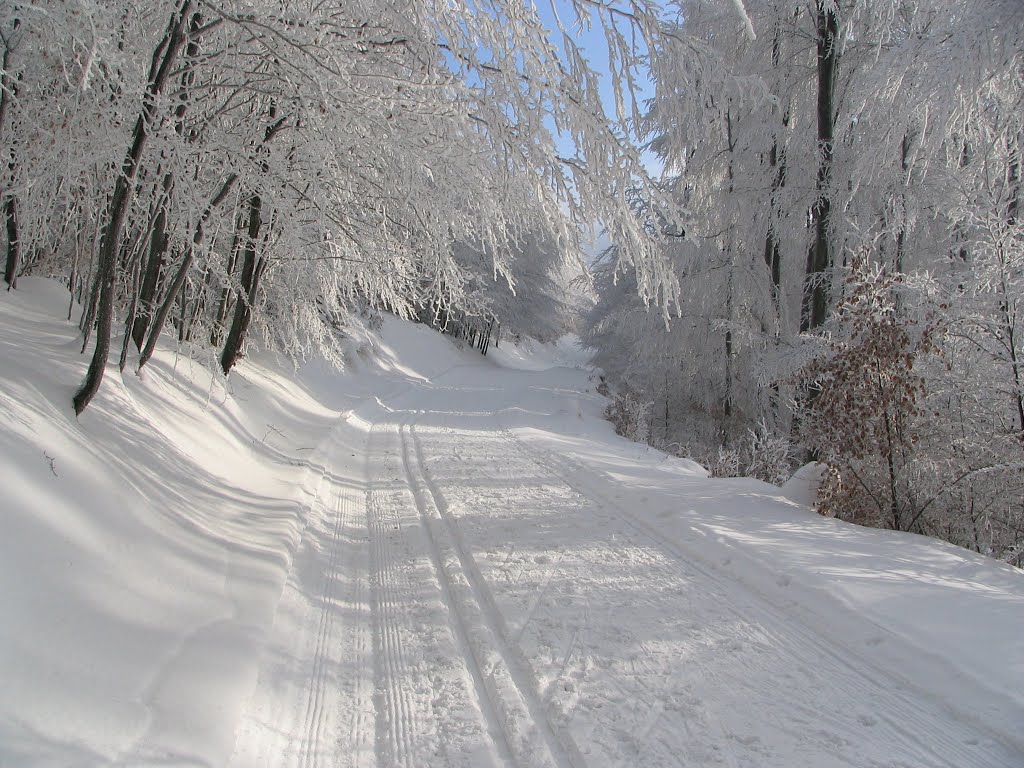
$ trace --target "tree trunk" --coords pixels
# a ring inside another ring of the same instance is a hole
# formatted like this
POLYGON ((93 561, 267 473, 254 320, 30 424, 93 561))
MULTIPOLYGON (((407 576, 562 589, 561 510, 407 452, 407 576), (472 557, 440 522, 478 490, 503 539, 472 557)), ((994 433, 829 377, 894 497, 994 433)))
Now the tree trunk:
POLYGON ((69 297, 69 301, 67 315, 67 320, 71 322, 75 301, 75 293, 77 284, 79 281, 78 273, 82 249, 82 242, 85 220, 83 224, 75 238, 75 243, 74 254, 68 279, 69 297))
POLYGON ((772 303, 775 314, 779 315, 779 306, 781 286, 781 252, 778 232, 779 222, 779 201, 780 193, 785 184, 785 151, 779 152, 778 137, 773 139, 769 157, 771 166, 776 169, 772 184, 770 196, 769 222, 766 233, 764 251, 764 260, 770 278, 772 303))
POLYGON ((827 282, 828 272, 832 265, 832 255, 830 247, 831 183, 834 137, 834 100, 839 49, 838 0, 817 0, 817 109, 818 165, 816 184, 816 198, 810 212, 815 233, 808 254, 805 276, 804 299, 800 330, 804 332, 818 328, 824 324, 828 309, 829 294, 827 282))
POLYGON ((222 289, 211 333, 211 345, 218 348, 221 344, 224 327, 232 306, 231 300, 232 292, 230 286, 230 278, 234 273, 240 253, 242 244, 242 238, 239 232, 242 223, 238 222, 232 243, 226 268, 226 283, 222 289))
MULTIPOLYGON (((6 188, 0 198, 4 198, 4 210, 7 238, 7 250, 4 277, 9 289, 15 289, 18 270, 20 266, 21 251, 16 200, 14 193, 14 178, 16 167, 14 138, 11 130, 10 146, 8 147, 7 178, 6 188)), ((17 96, 17 82, 10 82, 11 53, 12 43, 8 42, 5 46, 0 64, 0 136, 4 131, 12 95, 17 96)), ((16 32, 20 26, 20 19, 14 18, 12 24, 12 34, 16 32)))
MULTIPOLYGON (((722 403, 723 411, 723 445, 727 444, 730 434, 730 424, 733 413, 733 393, 732 389, 733 369, 733 342, 732 327, 734 311, 735 249, 734 243, 730 240, 726 242, 725 249, 728 259, 725 313, 726 327, 724 342, 724 361, 725 365, 724 390, 722 403)), ((727 110, 725 115, 727 144, 729 155, 727 170, 728 190, 730 197, 734 192, 734 178, 733 155, 736 144, 733 136, 731 111, 727 110)))
POLYGON ((117 277, 118 249, 148 133, 147 128, 155 113, 157 97, 164 89, 183 39, 182 29, 193 0, 182 0, 181 4, 172 16, 164 36, 155 50, 143 105, 134 127, 132 143, 127 153, 110 202, 98 256, 98 280, 99 290, 97 316, 96 347, 84 382, 72 400, 77 415, 81 414, 95 395, 101 383, 109 352, 113 316, 114 290, 117 277))
POLYGON ((134 319, 131 330, 131 337, 138 350, 142 349, 154 306, 165 264, 169 238, 167 234, 167 213, 168 197, 173 178, 169 172, 164 176, 162 197, 158 202, 159 209, 154 220, 149 246, 149 251, 139 296, 140 313, 134 319))
MULTIPOLYGON (((260 232, 263 222, 261 216, 262 198, 259 192, 254 192, 249 201, 248 223, 245 243, 242 254, 243 260, 242 278, 231 326, 229 330, 221 357, 222 372, 227 376, 239 357, 252 317, 253 310, 259 290, 261 277, 267 266, 266 258, 257 255, 260 232)), ((288 114, 278 117, 276 106, 271 102, 269 116, 273 121, 265 130, 260 150, 265 150, 265 146, 284 128, 288 114)), ((265 157, 261 163, 261 173, 266 174, 270 167, 265 157)))
MULTIPOLYGON (((169 238, 166 233, 168 210, 174 179, 173 173, 168 172, 163 175, 162 191, 158 199, 158 208, 151 235, 149 256, 145 270, 140 299, 142 310, 138 317, 133 320, 131 334, 137 349, 142 350, 151 318, 153 314, 165 265, 169 238)), ((180 78, 180 91, 179 102, 175 109, 175 131, 180 137, 185 135, 184 118, 187 112, 190 89, 194 82, 195 75, 191 65, 187 64, 180 78)), ((192 15, 189 28, 190 37, 185 51, 185 61, 189 62, 197 56, 199 49, 198 31, 201 25, 201 14, 197 12, 192 15)))
POLYGON ((262 222, 261 218, 262 200, 259 194, 254 194, 250 199, 246 242, 242 252, 243 262, 241 281, 231 326, 229 330, 221 357, 221 367, 226 376, 238 360, 252 316, 252 312, 259 286, 259 281, 265 266, 264 258, 257 259, 257 246, 262 222))
MULTIPOLYGON (((772 306, 776 325, 781 322, 780 296, 781 292, 781 251, 779 233, 781 214, 781 193, 785 186, 786 178, 786 152, 784 142, 780 147, 780 135, 788 128, 790 117, 788 105, 783 113, 781 131, 777 126, 772 139, 772 143, 769 155, 769 165, 775 172, 772 178, 769 200, 768 224, 766 231, 764 250, 764 260, 770 278, 772 306)), ((781 26, 777 22, 774 33, 771 58, 773 70, 778 71, 781 60, 781 26)))
POLYGON ((217 194, 213 197, 197 223, 191 245, 186 252, 172 282, 168 288, 163 301, 153 320, 152 327, 145 345, 141 352, 138 370, 142 369, 148 362, 155 350, 156 345, 171 309, 184 283, 194 258, 195 252, 202 243, 204 236, 205 224, 214 211, 228 196, 238 177, 234 172, 227 177, 217 194))
POLYGON ((137 254, 133 260, 132 289, 132 295, 118 365, 119 371, 123 372, 126 365, 129 345, 132 339, 131 333, 137 316, 139 301, 139 284, 141 277, 141 265, 142 261, 141 254, 137 254))
MULTIPOLYGON (((1017 416, 1018 440, 1024 448, 1024 363, 1018 353, 1018 319, 1017 315, 1018 299, 1013 298, 1014 308, 1011 312, 1010 300, 1012 289, 1007 278, 1007 270, 1004 266, 1000 271, 1004 297, 1001 303, 1005 341, 1009 354, 1014 390, 1013 398, 1017 416)), ((1018 133, 1015 137, 1008 139, 1009 155, 1007 179, 1008 183, 1008 197, 1006 219, 1008 229, 1012 230, 1018 224, 1019 204, 1022 193, 1021 155, 1022 151, 1022 134, 1018 133)), ((1000 248, 1005 251, 1007 246, 1001 244, 1000 248)), ((1007 261, 1008 254, 1003 256, 1003 261, 1007 261)))
POLYGON ((102 229, 101 216, 97 216, 97 230, 90 245, 90 259, 86 276, 82 283, 89 283, 89 288, 79 325, 83 336, 83 342, 81 351, 83 355, 88 346, 96 319, 99 289, 99 273, 95 268, 96 254, 99 249, 99 244, 102 240, 102 229))
POLYGON ((909 181, 907 177, 909 169, 909 153, 911 138, 909 131, 904 133, 901 143, 900 154, 901 182, 903 186, 900 194, 901 206, 901 219, 896 238, 893 268, 898 273, 902 273, 904 269, 904 261, 906 245, 906 210, 907 202, 906 187, 909 181))
MULTIPOLYGON (((7 254, 4 279, 8 285, 8 289, 16 289, 17 276, 20 265, 20 247, 16 200, 12 190, 8 194, 5 204, 5 210, 7 241, 7 254)), ((13 160, 10 168, 13 174, 13 160)))

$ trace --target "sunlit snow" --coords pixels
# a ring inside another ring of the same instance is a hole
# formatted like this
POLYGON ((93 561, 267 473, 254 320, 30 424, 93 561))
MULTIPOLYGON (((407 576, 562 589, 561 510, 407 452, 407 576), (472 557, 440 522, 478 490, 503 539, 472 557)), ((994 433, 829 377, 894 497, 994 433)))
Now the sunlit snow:
POLYGON ((487 358, 425 328, 388 318, 379 334, 354 328, 345 342, 346 373, 314 360, 299 368, 268 354, 253 354, 225 380, 185 352, 160 351, 142 377, 117 373, 79 420, 69 402, 86 366, 75 324, 66 321, 66 292, 55 282, 23 277, 18 291, 0 293, 0 472, 0 766, 164 765, 429 767, 896 766, 1024 766, 1024 574, 934 539, 856 527, 818 516, 805 507, 807 483, 778 488, 753 480, 711 480, 702 467, 617 438, 601 416, 604 406, 578 347, 500 344, 487 358))

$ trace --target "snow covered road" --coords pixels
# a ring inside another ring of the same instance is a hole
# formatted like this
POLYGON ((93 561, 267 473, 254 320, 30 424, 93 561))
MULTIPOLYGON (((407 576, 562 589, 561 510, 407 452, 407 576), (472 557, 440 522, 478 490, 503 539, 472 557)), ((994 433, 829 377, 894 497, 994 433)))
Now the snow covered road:
MULTIPOLYGON (((1024 747, 1013 733, 1013 717, 991 724, 973 702, 989 692, 965 689, 951 699, 948 690, 969 685, 966 678, 930 685, 885 662, 925 650, 898 648, 879 659, 878 646, 900 642, 867 621, 848 615, 834 627, 822 600, 786 595, 793 578, 784 562, 767 574, 772 589, 762 589, 691 528, 681 537, 669 522, 680 505, 697 504, 709 491, 703 471, 679 461, 643 466, 643 483, 620 483, 569 446, 588 437, 543 426, 583 421, 569 373, 502 371, 468 368, 437 375, 352 416, 365 435, 364 497, 327 511, 335 527, 322 541, 334 617, 320 615, 321 636, 310 656, 310 685, 278 703, 286 712, 264 716, 279 748, 252 750, 242 732, 235 765, 607 767, 611 766, 1024 766, 1024 747), (281 714, 302 708, 301 727, 280 732, 281 714), (318 703, 329 688, 330 708, 318 703)), ((637 463, 636 452, 613 458, 604 443, 604 462, 637 463)), ((262 677, 257 699, 277 683, 262 677)), ((935 661, 935 672, 954 678, 956 673, 935 661)))
POLYGON ((821 518, 764 482, 710 479, 701 467, 619 439, 600 415, 605 403, 586 374, 550 349, 530 357, 505 346, 484 358, 422 328, 388 318, 380 334, 351 349, 349 375, 313 363, 297 373, 272 359, 246 361, 222 391, 204 367, 163 350, 144 377, 115 377, 81 421, 70 416, 68 381, 81 375, 74 328, 60 319, 64 298, 53 284, 27 281, 25 289, 0 301, 0 318, 10 330, 0 341, 0 457, 5 491, 0 542, 0 766, 231 766, 235 768, 661 768, 671 766, 779 767, 1002 768, 1024 767, 1024 574, 933 539, 858 528, 821 518))

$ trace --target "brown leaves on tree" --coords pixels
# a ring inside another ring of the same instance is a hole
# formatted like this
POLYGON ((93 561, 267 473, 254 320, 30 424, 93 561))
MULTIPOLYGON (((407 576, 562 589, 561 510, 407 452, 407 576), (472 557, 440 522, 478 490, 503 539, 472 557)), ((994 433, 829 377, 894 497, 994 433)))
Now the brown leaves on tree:
POLYGON ((912 523, 914 502, 902 471, 918 438, 923 413, 919 405, 926 394, 925 380, 915 369, 916 358, 936 351, 933 343, 934 323, 929 316, 913 318, 901 306, 902 275, 890 273, 861 259, 851 267, 843 300, 837 310, 843 336, 827 339, 829 353, 812 361, 799 373, 799 379, 810 390, 810 413, 805 428, 804 439, 831 471, 822 493, 821 512, 854 521, 905 529, 912 523))

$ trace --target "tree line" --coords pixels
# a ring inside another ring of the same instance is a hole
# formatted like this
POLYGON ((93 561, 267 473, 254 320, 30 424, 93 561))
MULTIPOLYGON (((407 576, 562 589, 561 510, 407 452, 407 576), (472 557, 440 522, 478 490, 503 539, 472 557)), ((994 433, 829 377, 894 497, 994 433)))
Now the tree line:
POLYGON ((667 169, 665 187, 690 213, 685 237, 667 227, 644 194, 635 195, 634 207, 661 239, 680 290, 667 324, 644 310, 613 259, 596 266, 597 301, 585 332, 619 397, 614 410, 623 431, 671 450, 701 455, 719 474, 753 474, 778 482, 799 462, 813 457, 827 466, 821 511, 866 524, 931 534, 1020 565, 1024 562, 1024 231, 1021 226, 1021 156, 1024 139, 1024 10, 1020 3, 982 0, 747 0, 745 4, 756 38, 719 4, 690 0, 678 4, 674 24, 701 56, 670 45, 651 52, 656 94, 644 119, 646 134, 667 169))
MULTIPOLYGON (((82 0, 12 0, 0 16, 0 179, 6 283, 15 289, 20 275, 60 277, 69 288, 91 364, 72 404, 80 414, 96 394, 111 361, 142 370, 163 337, 215 349, 224 375, 233 368, 252 336, 298 357, 314 349, 334 355, 333 333, 364 302, 410 316, 441 306, 475 318, 492 314, 500 292, 543 282, 577 246, 579 224, 600 218, 631 246, 626 256, 653 285, 660 256, 617 192, 646 175, 623 121, 609 120, 602 105, 597 76, 576 44, 576 28, 621 11, 590 0, 566 5, 553 26, 531 5, 509 0, 467 4, 428 0, 303 3, 290 0, 82 0)), ((639 20, 657 6, 639 3, 635 15, 607 27, 607 43, 633 71, 636 34, 661 34, 639 20)))

